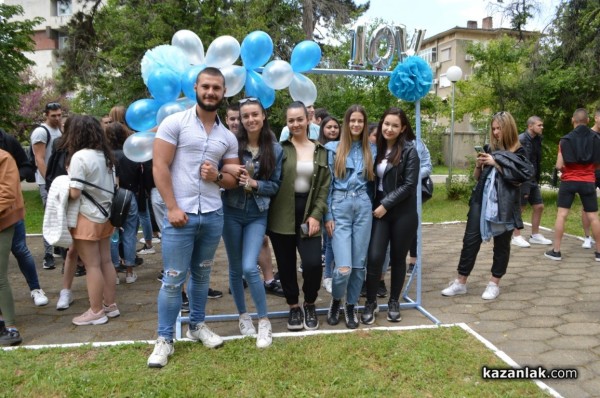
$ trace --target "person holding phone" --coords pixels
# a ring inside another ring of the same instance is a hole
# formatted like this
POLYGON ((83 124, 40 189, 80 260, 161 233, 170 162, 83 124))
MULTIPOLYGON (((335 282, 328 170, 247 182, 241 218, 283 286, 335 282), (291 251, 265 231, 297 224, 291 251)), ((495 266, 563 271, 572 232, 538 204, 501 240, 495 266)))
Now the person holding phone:
POLYGON ((309 118, 307 109, 302 102, 296 101, 289 105, 286 112, 287 126, 290 132, 289 138, 281 142, 283 150, 283 158, 280 188, 278 192, 272 199, 269 210, 268 225, 268 234, 271 240, 286 301, 290 308, 287 326, 288 330, 316 330, 319 326, 315 304, 321 283, 322 272, 321 257, 321 221, 327 210, 327 197, 331 178, 327 165, 327 151, 318 141, 309 139, 309 118), (302 309, 299 305, 299 291, 296 268, 296 249, 300 255, 302 265, 304 301, 302 309))
POLYGON ((506 272, 510 255, 510 242, 514 228, 523 229, 519 199, 520 192, 518 186, 533 176, 533 169, 519 141, 515 122, 511 114, 503 111, 493 114, 489 139, 490 144, 485 146, 483 151, 478 154, 474 176, 477 182, 469 203, 469 211, 463 241, 463 246, 458 266, 458 277, 440 293, 444 296, 453 296, 467 293, 466 281, 473 268, 483 240, 487 241, 493 238, 494 244, 490 281, 482 295, 483 300, 496 299, 500 293, 499 282, 506 272))

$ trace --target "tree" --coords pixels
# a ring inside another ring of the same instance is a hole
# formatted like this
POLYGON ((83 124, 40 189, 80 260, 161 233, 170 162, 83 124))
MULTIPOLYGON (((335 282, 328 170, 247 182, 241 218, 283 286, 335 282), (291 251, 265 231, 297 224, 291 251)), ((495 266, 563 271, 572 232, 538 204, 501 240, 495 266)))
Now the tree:
POLYGON ((19 96, 33 89, 32 84, 24 84, 19 76, 35 63, 25 56, 23 52, 34 51, 33 31, 36 25, 42 22, 44 18, 35 18, 31 20, 17 21, 10 21, 14 16, 23 15, 23 7, 0 4, 0 72, 0 103, 0 125, 8 129, 13 129, 19 120, 18 114, 19 104, 19 96))
POLYGON ((370 0, 362 5, 356 5, 354 0, 301 0, 302 6, 302 27, 306 40, 312 40, 316 25, 320 22, 323 26, 340 25, 344 25, 349 23, 367 11, 370 6, 370 0))
POLYGON ((523 33, 526 25, 530 19, 540 12, 540 2, 537 0, 513 0, 505 3, 503 0, 497 0, 496 3, 490 3, 489 7, 494 11, 500 12, 504 17, 509 19, 511 24, 511 28, 519 33, 519 39, 524 40, 525 38, 523 33))

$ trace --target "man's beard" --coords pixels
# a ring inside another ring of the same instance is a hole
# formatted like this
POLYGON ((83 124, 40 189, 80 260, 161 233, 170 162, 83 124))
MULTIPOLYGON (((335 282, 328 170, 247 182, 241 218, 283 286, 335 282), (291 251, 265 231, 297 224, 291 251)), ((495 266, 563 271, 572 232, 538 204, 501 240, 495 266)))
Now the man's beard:
POLYGON ((213 112, 218 110, 221 106, 224 100, 224 96, 214 105, 210 105, 203 102, 199 94, 196 94, 196 98, 198 106, 203 110, 209 112, 213 112))

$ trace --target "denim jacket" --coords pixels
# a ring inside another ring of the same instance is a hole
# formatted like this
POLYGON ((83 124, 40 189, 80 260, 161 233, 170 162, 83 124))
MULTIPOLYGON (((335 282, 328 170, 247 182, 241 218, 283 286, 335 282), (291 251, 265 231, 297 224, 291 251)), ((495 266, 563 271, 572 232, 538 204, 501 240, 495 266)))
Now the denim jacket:
MULTIPOLYGON (((371 197, 373 193, 373 183, 366 180, 363 174, 364 170, 364 166, 361 142, 359 141, 352 143, 351 147, 346 159, 346 176, 342 181, 335 176, 335 157, 339 143, 339 141, 334 141, 326 144, 325 147, 328 151, 328 164, 332 178, 328 199, 328 212, 325 217, 325 221, 333 220, 331 209, 332 191, 353 191, 351 192, 367 191, 371 197)), ((373 162, 376 156, 376 145, 370 144, 373 162)), ((373 168, 373 163, 367 166, 373 168)))
MULTIPOLYGON (((258 207, 261 212, 268 210, 272 196, 276 195, 280 187, 280 180, 282 167, 283 151, 280 143, 273 143, 273 148, 275 156, 275 168, 268 180, 260 179, 256 180, 258 185, 256 189, 252 189, 252 193, 247 193, 243 187, 239 187, 225 191, 223 197, 223 202, 228 206, 240 209, 244 209, 246 204, 246 200, 254 199, 258 207)), ((243 152, 242 164, 246 164, 246 162, 252 160, 252 155, 246 148, 243 152)), ((254 159, 254 175, 258 176, 259 172, 259 163, 258 159, 254 159)))

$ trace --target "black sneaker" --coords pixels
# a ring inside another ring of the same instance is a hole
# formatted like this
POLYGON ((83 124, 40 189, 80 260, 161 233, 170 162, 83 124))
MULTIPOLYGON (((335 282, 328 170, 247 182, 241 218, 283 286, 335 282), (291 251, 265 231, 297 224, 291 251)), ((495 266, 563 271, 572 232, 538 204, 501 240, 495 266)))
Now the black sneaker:
POLYGON ((376 315, 379 311, 378 307, 377 302, 368 302, 368 300, 365 304, 362 315, 361 319, 363 324, 365 324, 369 325, 374 323, 376 316, 376 315))
POLYGON ((552 249, 550 250, 549 250, 544 253, 545 257, 555 261, 558 261, 562 260, 561 254, 560 250, 559 252, 557 252, 552 249))
POLYGON ((280 282, 280 279, 279 272, 276 272, 274 275, 274 280, 277 280, 275 281, 280 282))
POLYGON ((143 258, 136 256, 134 262, 136 266, 138 266, 142 265, 144 261, 143 258))
POLYGON ((4 327, 0 332, 0 346, 12 346, 20 344, 23 341, 19 333, 16 329, 9 329, 4 327))
POLYGON ((213 299, 215 299, 223 297, 223 293, 220 291, 209 288, 208 291, 208 298, 213 299))
POLYGON ((600 252, 595 252, 595 261, 596 261, 600 262, 600 252))
POLYGON ((46 254, 43 260, 43 268, 49 270, 55 269, 55 263, 54 258, 52 254, 46 254))
POLYGON ((406 275, 411 276, 413 272, 415 267, 415 264, 409 264, 409 266, 407 270, 406 275))
POLYGON ((77 268, 75 273, 75 277, 79 277, 84 276, 86 275, 86 271, 85 267, 78 265, 77 264, 77 268))
POLYGON ((382 298, 383 298, 387 297, 388 293, 384 280, 380 280, 379 285, 379 286, 376 293, 377 297, 382 298))
POLYGON ((338 324, 339 323, 339 319, 340 305, 341 304, 340 300, 337 300, 332 298, 328 312, 327 317, 327 322, 328 324, 333 326, 338 324))
POLYGON ((346 304, 344 308, 344 313, 346 326, 350 329, 354 329, 358 328, 358 321, 357 310, 355 306, 355 305, 350 304, 346 304))
POLYGON ((275 295, 279 297, 284 297, 285 295, 280 283, 275 280, 274 280, 267 284, 265 281, 264 285, 265 291, 267 294, 271 294, 275 295))
POLYGON ((400 322, 401 318, 400 311, 400 305, 398 301, 399 300, 390 299, 388 303, 388 305, 387 320, 391 322, 400 322))
POLYGON ((290 309, 289 314, 287 325, 288 330, 296 331, 297 330, 302 330, 304 327, 304 316, 301 307, 295 307, 290 309))
POLYGON ((364 281, 362 286, 360 296, 362 297, 366 297, 367 293, 366 281, 364 281))
POLYGON ((314 304, 310 304, 304 303, 303 307, 304 311, 304 328, 308 330, 315 330, 319 328, 319 324, 316 311, 316 307, 314 304))
POLYGON ((119 273, 126 273, 127 269, 126 265, 120 264, 119 265, 115 267, 116 272, 119 273))

